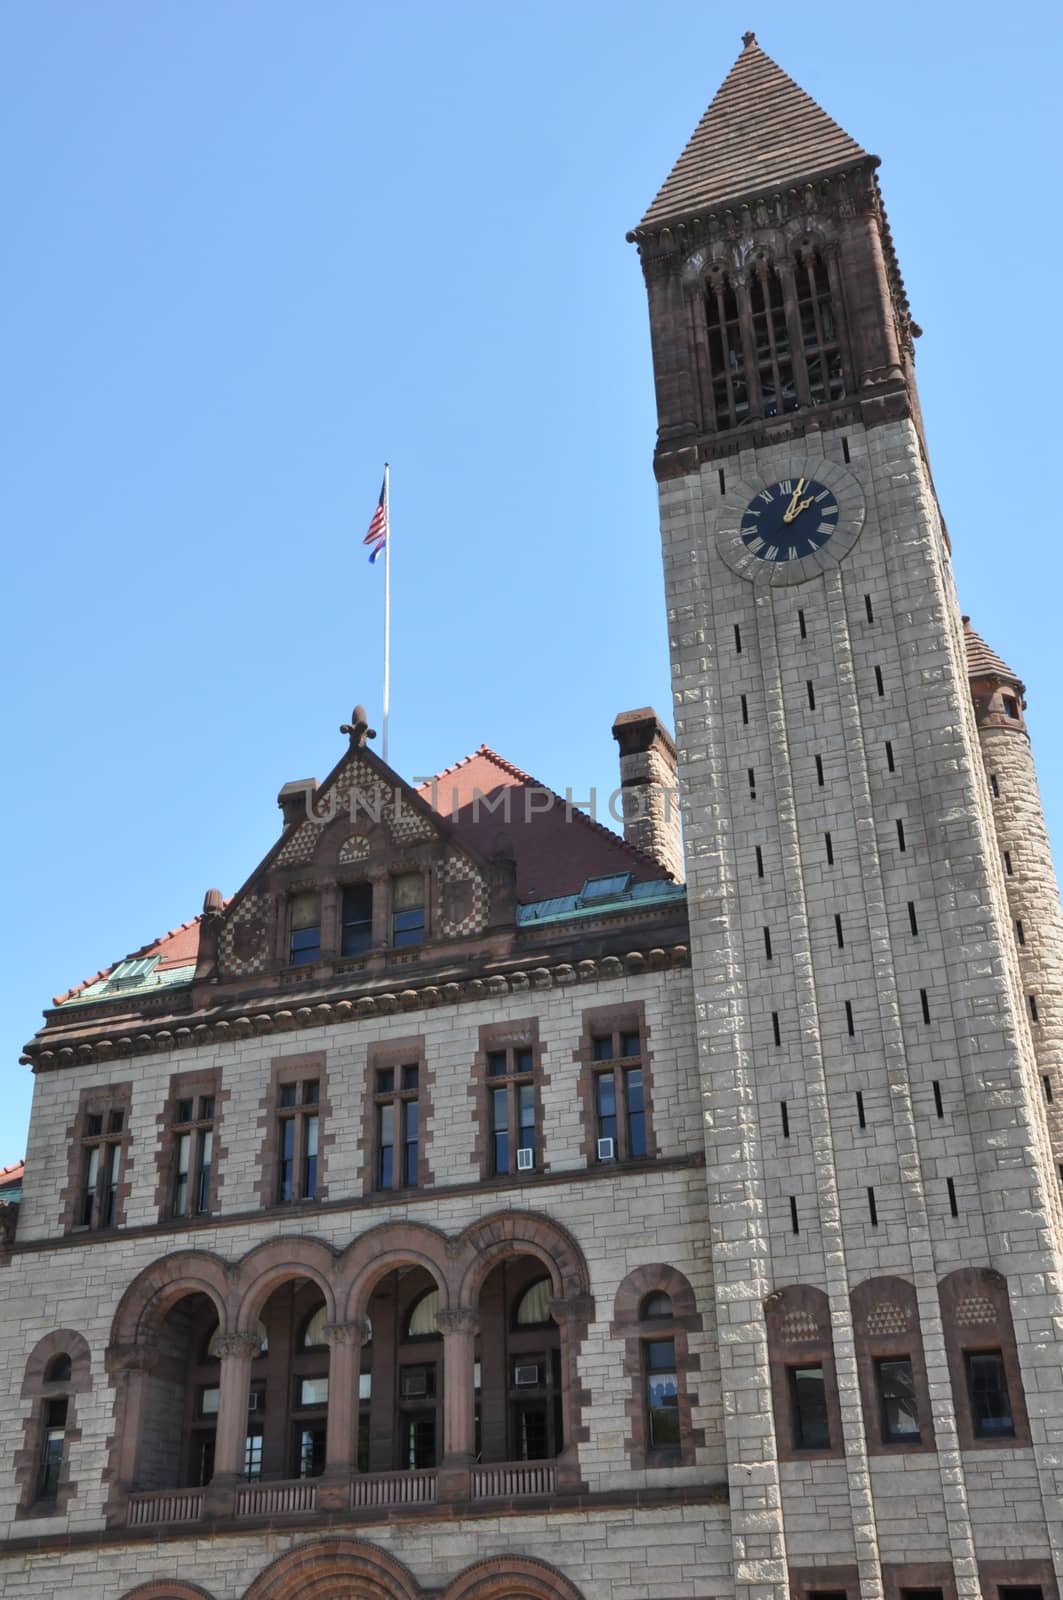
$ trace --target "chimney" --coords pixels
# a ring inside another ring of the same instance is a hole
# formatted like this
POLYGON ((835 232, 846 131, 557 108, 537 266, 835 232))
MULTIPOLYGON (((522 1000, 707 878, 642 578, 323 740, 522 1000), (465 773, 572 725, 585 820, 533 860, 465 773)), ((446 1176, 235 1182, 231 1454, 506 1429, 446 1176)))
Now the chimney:
POLYGON ((656 859, 672 878, 681 883, 684 879, 684 862, 680 822, 675 748, 672 738, 651 707, 619 713, 611 730, 619 746, 622 803, 625 841, 656 859))
POLYGON ((281 789, 277 798, 277 803, 282 812, 284 829, 296 825, 311 815, 318 786, 316 778, 288 782, 281 789))

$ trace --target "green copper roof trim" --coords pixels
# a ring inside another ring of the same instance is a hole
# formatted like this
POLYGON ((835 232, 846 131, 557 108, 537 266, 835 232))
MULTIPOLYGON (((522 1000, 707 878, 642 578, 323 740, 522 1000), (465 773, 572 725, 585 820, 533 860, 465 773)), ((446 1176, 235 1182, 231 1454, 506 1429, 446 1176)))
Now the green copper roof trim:
POLYGON ((597 898, 585 902, 579 894, 553 898, 518 907, 517 918, 519 928, 596 918, 629 908, 643 909, 662 904, 683 902, 686 898, 686 884, 660 880, 635 884, 628 890, 607 899, 597 898))

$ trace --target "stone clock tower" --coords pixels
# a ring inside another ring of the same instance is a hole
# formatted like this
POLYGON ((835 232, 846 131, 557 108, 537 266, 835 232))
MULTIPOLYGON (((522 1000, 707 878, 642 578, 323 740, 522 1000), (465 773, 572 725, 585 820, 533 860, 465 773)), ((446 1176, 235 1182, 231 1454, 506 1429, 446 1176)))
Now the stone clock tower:
POLYGON ((871 157, 766 56, 753 34, 634 234, 648 289, 659 424, 656 452, 683 810, 736 1589, 741 1594, 1009 1596, 1016 1587, 1056 1596, 1063 1557, 1063 1317, 1059 1175, 1046 1106, 1063 1020, 1056 1008, 1063 954, 1057 899, 1026 888, 1047 854, 1035 791, 1022 793, 1021 686, 1003 668, 999 774, 975 716, 949 546, 930 471, 914 379, 912 322, 871 157))

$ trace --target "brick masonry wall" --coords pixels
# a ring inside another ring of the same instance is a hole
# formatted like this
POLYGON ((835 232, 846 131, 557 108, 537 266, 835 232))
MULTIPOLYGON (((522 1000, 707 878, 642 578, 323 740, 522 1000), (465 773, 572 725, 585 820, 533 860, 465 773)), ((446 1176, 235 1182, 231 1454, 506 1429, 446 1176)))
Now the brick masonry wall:
MULTIPOLYGON (((1034 1056, 1014 970, 1013 941, 973 719, 949 559, 914 427, 902 422, 755 450, 660 485, 700 1054, 707 1104, 707 1172, 739 1590, 783 1594, 786 1561, 857 1562, 864 1596, 881 1594, 880 1560, 903 1559, 903 1467, 866 1458, 847 1293, 865 1278, 897 1272, 917 1288, 939 1454, 915 1462, 921 1489, 911 1532, 928 1544, 927 1558, 956 1562, 960 1596, 977 1594, 975 1556, 993 1536, 986 1503, 976 1519, 967 1504, 936 1294, 937 1280, 956 1265, 995 1265, 1007 1275, 1031 1415, 1038 1494, 1025 1500, 1018 1544, 1043 1553, 1048 1509, 1056 1539, 1059 1386, 1057 1202, 1044 1159, 1043 1116, 1032 1095, 1034 1056), (720 495, 721 464, 729 496, 816 468, 820 457, 858 481, 867 511, 862 535, 841 567, 797 587, 755 588, 729 571, 715 547, 716 528, 733 524, 720 495), (803 1281, 830 1294, 847 1471, 829 1461, 776 1465, 760 1303, 768 1289, 803 1281)), ((1002 1479, 996 1518, 1011 1504, 1002 1479)))

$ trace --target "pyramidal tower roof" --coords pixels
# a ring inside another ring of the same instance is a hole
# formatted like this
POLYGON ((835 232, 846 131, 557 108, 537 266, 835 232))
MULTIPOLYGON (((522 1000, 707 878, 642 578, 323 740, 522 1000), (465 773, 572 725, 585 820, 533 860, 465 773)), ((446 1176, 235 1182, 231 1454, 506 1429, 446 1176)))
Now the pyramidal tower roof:
POLYGON ((990 648, 973 628, 969 617, 964 615, 963 620, 968 672, 970 678, 990 677, 1010 682, 1021 687, 1023 682, 1016 673, 990 648))
POLYGON ((653 228, 702 208, 773 185, 811 177, 869 157, 867 153, 757 45, 754 34, 746 33, 742 51, 639 226, 653 228))

